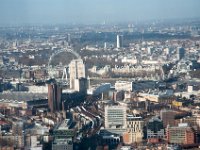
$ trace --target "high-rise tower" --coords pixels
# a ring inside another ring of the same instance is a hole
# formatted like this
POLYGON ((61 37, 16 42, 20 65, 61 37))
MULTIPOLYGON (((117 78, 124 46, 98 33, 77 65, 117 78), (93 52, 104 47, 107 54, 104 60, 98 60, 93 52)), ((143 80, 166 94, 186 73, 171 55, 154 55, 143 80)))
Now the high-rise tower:
POLYGON ((182 60, 180 59, 184 58, 185 54, 185 49, 181 47, 182 48, 178 48, 177 51, 177 60, 182 60))
POLYGON ((68 46, 72 45, 71 44, 71 35, 69 33, 67 37, 68 46))
POLYGON ((123 36, 121 35, 117 35, 117 48, 122 48, 123 46, 123 36))
POLYGON ((62 110, 61 109, 62 101, 61 103, 62 88, 58 85, 56 83, 52 83, 48 85, 48 105, 51 112, 58 111, 62 110))
POLYGON ((69 65, 70 82, 70 87, 71 89, 75 89, 75 80, 77 79, 84 78, 86 77, 85 72, 85 64, 84 64, 82 59, 75 59, 71 61, 69 65))

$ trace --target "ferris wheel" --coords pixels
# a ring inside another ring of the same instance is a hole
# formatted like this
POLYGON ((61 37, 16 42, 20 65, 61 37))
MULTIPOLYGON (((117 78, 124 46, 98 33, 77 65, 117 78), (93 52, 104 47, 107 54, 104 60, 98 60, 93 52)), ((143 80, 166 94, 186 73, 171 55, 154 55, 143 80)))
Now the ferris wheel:
MULTIPOLYGON (((51 65, 52 61, 55 57, 56 56, 61 53, 66 52, 73 54, 77 59, 80 58, 80 55, 76 52, 70 47, 65 47, 67 48, 63 48, 61 49, 56 51, 52 54, 51 55, 48 62, 48 72, 49 78, 55 78, 55 71, 56 69, 51 65)), ((65 65, 64 65, 62 69, 63 71, 62 80, 64 80, 64 75, 66 80, 67 80, 67 74, 68 64, 67 64, 65 65)))

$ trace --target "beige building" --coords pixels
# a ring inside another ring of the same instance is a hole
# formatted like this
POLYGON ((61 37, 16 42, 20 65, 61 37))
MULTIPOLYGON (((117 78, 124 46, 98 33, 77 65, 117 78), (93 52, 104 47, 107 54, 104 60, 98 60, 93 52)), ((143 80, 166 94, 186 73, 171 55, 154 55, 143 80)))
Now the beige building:
POLYGON ((85 64, 84 64, 82 59, 75 59, 71 61, 69 65, 70 82, 70 88, 73 89, 75 88, 75 79, 85 78, 86 77, 85 72, 85 64))
POLYGON ((127 144, 138 143, 142 141, 143 135, 143 127, 144 123, 141 117, 128 116, 127 119, 127 132, 123 135, 124 143, 127 144))
POLYGON ((195 142, 195 133, 193 129, 186 123, 182 123, 177 126, 173 127, 167 127, 166 131, 167 139, 168 142, 174 144, 194 144, 195 142))
POLYGON ((115 89, 118 91, 132 91, 133 89, 133 82, 131 81, 116 81, 115 85, 115 89))
POLYGON ((166 90, 164 91, 151 91, 143 93, 141 92, 137 95, 139 96, 138 99, 140 101, 144 101, 148 100, 152 102, 158 102, 156 103, 161 102, 162 102, 162 100, 167 98, 168 99, 174 95, 173 91, 171 90, 166 90))

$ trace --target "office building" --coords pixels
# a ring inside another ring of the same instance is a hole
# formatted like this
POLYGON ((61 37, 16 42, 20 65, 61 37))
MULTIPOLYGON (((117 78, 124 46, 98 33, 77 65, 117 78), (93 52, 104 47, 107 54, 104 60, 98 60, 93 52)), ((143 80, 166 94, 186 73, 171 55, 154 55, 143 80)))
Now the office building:
POLYGON ((121 135, 126 132, 126 107, 124 106, 106 106, 105 109, 105 129, 110 132, 113 133, 121 135))
POLYGON ((185 54, 185 49, 181 47, 182 48, 178 48, 177 51, 177 60, 182 60, 180 59, 184 58, 185 54))
POLYGON ((142 141, 143 137, 143 129, 144 121, 143 123, 142 117, 136 117, 128 115, 127 118, 127 131, 123 136, 124 142, 125 144, 140 143, 142 141))
POLYGON ((122 48, 123 46, 123 36, 121 35, 117 35, 117 48, 122 48))
POLYGON ((161 120, 157 117, 154 117, 148 121, 147 126, 147 136, 148 142, 152 143, 156 143, 160 141, 160 140, 164 138, 165 134, 163 124, 161 120))
POLYGON ((126 107, 122 106, 106 106, 105 109, 105 128, 126 128, 126 107))
POLYGON ((173 126, 173 127, 168 126, 166 130, 167 139, 168 143, 175 144, 194 144, 195 142, 195 133, 193 129, 186 123, 182 123, 177 126, 173 126))
POLYGON ((52 84, 48 84, 48 105, 51 112, 60 111, 61 109, 62 101, 61 103, 62 89, 57 83, 50 83, 52 84))
POLYGON ((70 82, 70 87, 71 89, 75 89, 75 79, 86 78, 85 71, 85 64, 84 64, 82 59, 75 59, 71 61, 69 65, 70 82))

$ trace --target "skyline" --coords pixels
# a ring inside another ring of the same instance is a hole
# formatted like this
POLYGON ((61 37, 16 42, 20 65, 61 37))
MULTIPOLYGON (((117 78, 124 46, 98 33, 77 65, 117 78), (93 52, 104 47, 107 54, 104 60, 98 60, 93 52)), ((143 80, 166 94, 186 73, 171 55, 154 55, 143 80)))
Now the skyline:
POLYGON ((118 22, 133 22, 151 20, 162 20, 175 19, 196 18, 200 18, 200 11, 198 8, 200 5, 200 0, 167 0, 169 1, 161 0, 156 0, 152 1, 144 0, 126 0, 126 2, 122 1, 106 0, 66 0, 56 0, 58 1, 50 0, 20 0, 16 1, 8 0, 0 0, 0 24, 2 25, 9 24, 13 25, 18 24, 74 24, 78 23, 89 24, 97 24, 105 22, 109 23, 118 22))
POLYGON ((200 11, 199 6, 200 0, 113 0, 0 0, 0 118, 0 149, 36 150, 60 150, 64 149, 71 150, 87 150, 92 149, 96 150, 113 149, 195 149, 200 147, 200 11))

